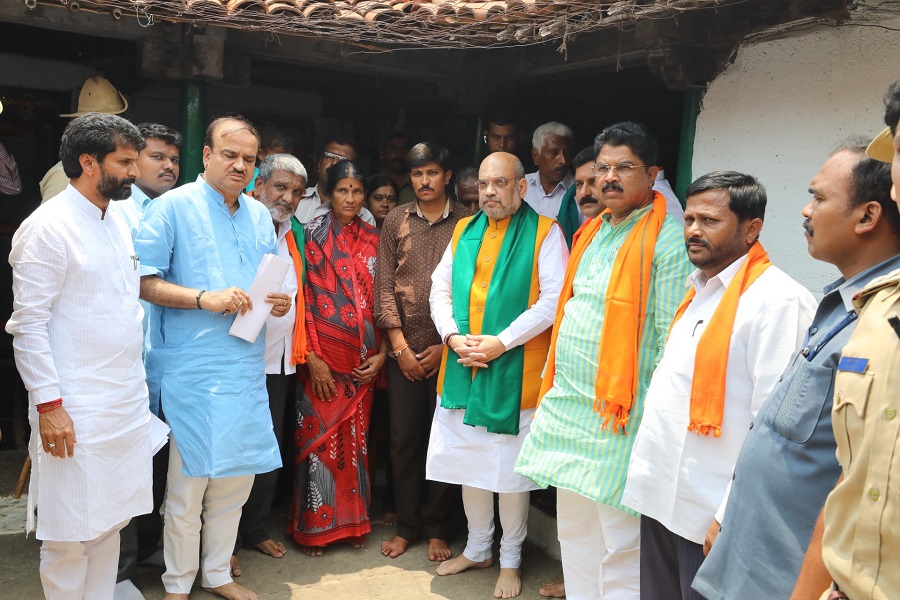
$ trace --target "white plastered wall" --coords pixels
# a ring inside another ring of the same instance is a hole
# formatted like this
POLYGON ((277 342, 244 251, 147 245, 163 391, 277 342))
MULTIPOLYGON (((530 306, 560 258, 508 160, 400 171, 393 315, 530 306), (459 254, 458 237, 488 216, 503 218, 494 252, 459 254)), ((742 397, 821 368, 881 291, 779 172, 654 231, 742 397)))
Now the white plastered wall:
POLYGON ((835 267, 812 259, 807 252, 800 211, 809 199, 807 186, 833 148, 850 135, 873 136, 883 128, 883 97, 890 83, 900 77, 900 34, 889 29, 900 29, 900 6, 885 10, 862 6, 845 25, 816 27, 757 42, 746 42, 740 47, 734 62, 708 86, 697 122, 692 170, 694 178, 717 169, 731 169, 755 175, 768 189, 768 206, 761 240, 775 264, 819 296, 823 287, 839 275, 835 267))

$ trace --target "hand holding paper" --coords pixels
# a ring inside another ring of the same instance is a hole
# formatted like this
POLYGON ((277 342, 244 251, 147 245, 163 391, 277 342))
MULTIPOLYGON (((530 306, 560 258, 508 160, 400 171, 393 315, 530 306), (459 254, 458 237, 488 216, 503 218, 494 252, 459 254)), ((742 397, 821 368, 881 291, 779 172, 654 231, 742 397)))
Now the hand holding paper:
POLYGON ((252 303, 252 309, 237 315, 228 334, 254 343, 272 309, 272 303, 266 301, 267 295, 281 292, 283 283, 291 263, 277 256, 267 253, 263 258, 256 275, 250 287, 248 294, 252 303))

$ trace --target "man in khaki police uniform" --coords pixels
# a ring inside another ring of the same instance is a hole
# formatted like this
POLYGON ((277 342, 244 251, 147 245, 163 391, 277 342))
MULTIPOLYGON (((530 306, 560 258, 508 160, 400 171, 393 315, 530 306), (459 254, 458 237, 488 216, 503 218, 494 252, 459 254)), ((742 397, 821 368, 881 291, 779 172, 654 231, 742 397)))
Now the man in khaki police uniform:
MULTIPOLYGON (((838 366, 832 415, 838 458, 843 470, 842 478, 825 502, 822 559, 835 584, 822 598, 877 599, 900 598, 900 571, 896 567, 894 552, 900 543, 900 529, 896 517, 900 502, 896 481, 900 476, 900 454, 892 451, 900 441, 900 378, 900 270, 874 280, 859 293, 854 301, 859 313, 858 325, 846 346, 838 366)), ((869 146, 867 154, 874 159, 892 164, 892 199, 897 202, 900 191, 900 135, 897 130, 900 119, 900 83, 899 79, 889 89, 886 99, 885 123, 889 126, 869 146)))

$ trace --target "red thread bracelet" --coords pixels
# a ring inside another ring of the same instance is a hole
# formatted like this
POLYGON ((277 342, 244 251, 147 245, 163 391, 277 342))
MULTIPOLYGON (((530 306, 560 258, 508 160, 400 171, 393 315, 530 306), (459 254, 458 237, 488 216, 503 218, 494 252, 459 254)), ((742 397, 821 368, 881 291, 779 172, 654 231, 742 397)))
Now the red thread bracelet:
POLYGON ((55 399, 57 400, 50 401, 36 405, 37 413, 43 413, 48 412, 62 406, 63 402, 62 398, 55 399))

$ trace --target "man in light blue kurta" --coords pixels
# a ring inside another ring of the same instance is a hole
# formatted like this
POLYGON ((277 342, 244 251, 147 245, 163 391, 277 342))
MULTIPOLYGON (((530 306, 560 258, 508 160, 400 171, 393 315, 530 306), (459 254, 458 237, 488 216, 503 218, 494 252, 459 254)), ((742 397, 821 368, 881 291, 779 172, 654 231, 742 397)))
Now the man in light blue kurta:
MULTIPOLYGON (((280 467, 268 406, 263 364, 265 345, 264 335, 259 335, 253 344, 227 333, 236 316, 212 311, 160 307, 161 346, 150 349, 159 370, 162 405, 184 463, 184 473, 194 477, 218 477, 261 473, 280 467)), ((271 218, 264 206, 247 196, 241 196, 237 212, 231 217, 218 192, 198 176, 198 180, 163 195, 147 207, 135 242, 143 276, 155 276, 181 286, 201 290, 218 290, 234 286, 248 291, 264 254, 275 252, 275 236, 271 218)))
MULTIPOLYGON (((211 123, 204 152, 205 173, 198 180, 167 193, 147 205, 134 243, 141 262, 142 297, 160 306, 159 317, 160 344, 151 348, 151 356, 159 370, 162 407, 173 435, 169 468, 165 520, 166 598, 187 598, 199 568, 201 517, 203 544, 202 585, 217 594, 244 598, 249 592, 231 580, 229 564, 241 511, 252 486, 253 475, 279 468, 281 463, 268 406, 264 369, 265 336, 261 333, 253 344, 227 334, 236 314, 250 307, 249 288, 264 255, 276 251, 275 231, 267 208, 240 192, 252 175, 259 139, 249 122, 225 118, 211 123)), ((287 310, 280 306, 272 309, 273 316, 283 316, 287 310)))
MULTIPOLYGON (((139 154, 137 165, 140 171, 140 175, 131 187, 131 198, 111 205, 111 209, 124 218, 134 241, 144 211, 150 202, 173 188, 177 182, 180 171, 180 146, 183 138, 180 133, 161 124, 153 123, 141 123, 136 125, 144 138, 146 146, 139 154)), ((146 359, 154 338, 158 336, 158 320, 157 307, 144 300, 140 300, 144 313, 143 325, 144 339, 143 357, 146 370, 151 411, 159 417, 159 377, 155 370, 155 365, 146 359)))
MULTIPOLYGON (((179 175, 181 134, 163 125, 154 123, 140 123, 137 127, 144 139, 145 146, 139 153, 137 163, 140 174, 131 187, 131 197, 120 202, 111 203, 109 210, 123 218, 134 241, 144 210, 150 202, 175 186, 179 175)), ((134 585, 123 581, 135 575, 138 562, 155 553, 162 533, 162 520, 159 511, 164 500, 169 453, 167 445, 153 456, 153 510, 132 520, 121 532, 121 540, 118 579, 122 588, 134 585)), ((154 340, 159 345, 158 316, 158 307, 140 298, 144 314, 142 323, 144 339, 142 354, 148 388, 150 409, 155 415, 160 416, 159 378, 153 362, 147 359, 154 340)))
MULTIPOLYGON (((558 522, 567 597, 573 600, 637 598, 639 587, 639 518, 621 503, 632 445, 641 420, 644 398, 654 369, 662 353, 669 327, 686 289, 686 279, 692 268, 685 251, 682 226, 670 216, 664 216, 657 234, 645 304, 645 320, 637 348, 636 391, 624 431, 615 432, 612 420, 604 427, 604 415, 594 410, 601 337, 611 276, 617 255, 631 232, 654 210, 661 218, 665 211, 665 200, 651 190, 657 169, 656 165, 656 143, 643 126, 625 122, 605 129, 594 141, 598 156, 594 171, 601 200, 609 208, 577 263, 568 266, 575 270, 571 296, 563 307, 555 342, 555 372, 551 387, 543 398, 519 457, 516 472, 544 486, 558 487, 558 522)), ((573 247, 573 261, 578 259, 573 247)))

